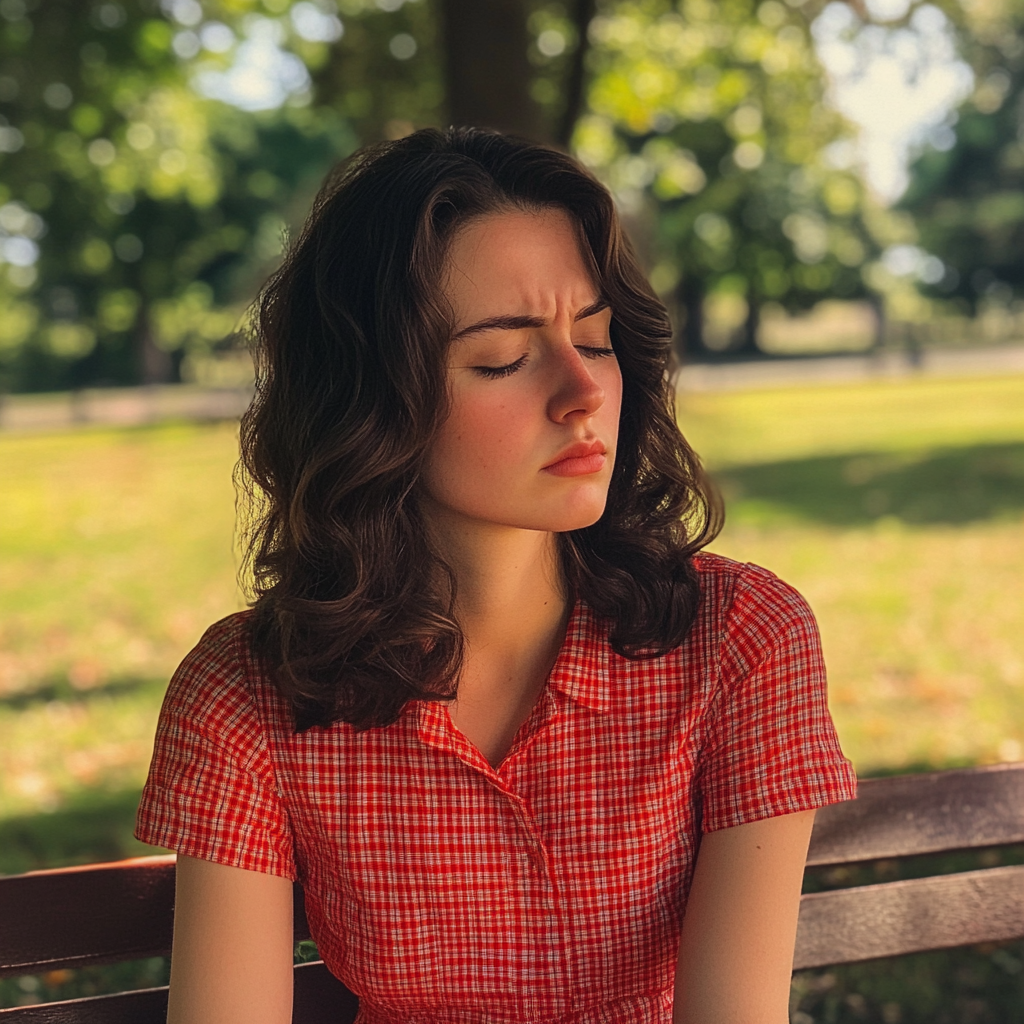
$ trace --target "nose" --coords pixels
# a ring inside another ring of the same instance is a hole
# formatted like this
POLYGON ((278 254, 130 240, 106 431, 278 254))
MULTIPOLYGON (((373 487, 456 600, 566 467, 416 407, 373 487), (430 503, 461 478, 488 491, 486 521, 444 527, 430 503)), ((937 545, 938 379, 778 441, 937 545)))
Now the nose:
POLYGON ((605 401, 605 392, 595 379, 586 358, 569 342, 557 346, 554 356, 555 367, 553 377, 554 385, 548 406, 548 415, 554 422, 562 422, 571 417, 587 417, 595 414, 605 401))

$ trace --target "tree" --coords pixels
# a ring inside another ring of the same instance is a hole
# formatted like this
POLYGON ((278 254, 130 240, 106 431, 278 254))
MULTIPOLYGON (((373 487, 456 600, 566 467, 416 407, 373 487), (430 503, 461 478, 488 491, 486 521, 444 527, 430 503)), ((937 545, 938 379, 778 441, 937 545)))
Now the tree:
POLYGON ((930 296, 949 298, 966 313, 974 313, 984 300, 1005 304, 1013 296, 1024 297, 1024 2, 1007 0, 1001 3, 965 7, 960 20, 961 51, 973 68, 977 82, 974 92, 955 113, 955 123, 926 144, 911 169, 911 183, 898 205, 917 221, 921 246, 943 262, 920 286, 930 296))
POLYGON ((241 312, 235 285, 247 266, 268 262, 281 249, 276 204, 311 162, 326 163, 323 132, 306 132, 302 110, 260 121, 198 96, 190 89, 175 47, 181 44, 172 24, 145 2, 88 7, 71 0, 50 0, 34 12, 16 0, 3 6, 4 75, 0 79, 2 172, 0 222, 6 266, 0 301, 5 306, 0 334, 0 361, 7 385, 28 388, 170 379, 191 350, 209 347, 233 332, 241 312))
POLYGON ((825 296, 858 297, 867 293, 859 270, 878 246, 863 214, 869 202, 859 175, 836 159, 854 131, 826 101, 827 81, 812 47, 809 15, 775 0, 730 0, 721 4, 704 0, 609 0, 590 29, 595 41, 589 114, 582 119, 575 138, 579 155, 607 178, 627 209, 647 210, 656 285, 673 293, 687 315, 680 345, 690 353, 703 351, 703 303, 710 289, 741 294, 748 310, 742 342, 747 351, 756 348, 759 308, 769 299, 792 309, 806 308, 825 296))
POLYGON ((257 282, 277 257, 287 223, 298 219, 328 165, 360 144, 453 120, 481 122, 565 144, 582 100, 585 30, 594 0, 574 0, 572 8, 514 0, 484 4, 414 0, 339 0, 338 6, 309 0, 109 0, 90 7, 71 0, 6 0, 0 9, 0 174, 0 253, 8 264, 0 275, 0 386, 27 389, 177 378, 183 364, 229 339, 257 282), (513 70, 499 89, 483 89, 497 65, 513 70))
POLYGON ((533 9, 522 0, 494 0, 488 4, 474 0, 441 0, 446 56, 445 64, 449 117, 454 124, 485 125, 568 147, 583 101, 586 56, 589 40, 587 31, 595 11, 595 0, 574 0, 568 12, 561 4, 551 4, 533 9))

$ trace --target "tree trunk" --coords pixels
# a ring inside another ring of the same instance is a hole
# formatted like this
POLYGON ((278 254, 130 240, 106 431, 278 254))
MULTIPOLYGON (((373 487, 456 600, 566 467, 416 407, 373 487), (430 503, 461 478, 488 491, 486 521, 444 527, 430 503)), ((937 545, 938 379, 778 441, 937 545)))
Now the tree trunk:
POLYGON ((450 122, 454 125, 466 125, 496 129, 521 135, 536 141, 551 141, 539 106, 529 93, 532 71, 528 58, 527 8, 525 0, 442 0, 439 5, 445 46, 445 74, 450 122))
POLYGON ((576 29, 578 41, 576 49, 572 55, 564 88, 565 106, 555 134, 555 142, 564 149, 568 150, 574 129, 584 105, 586 78, 586 58, 589 51, 589 41, 588 28, 596 12, 596 0, 575 0, 572 15, 576 29))
POLYGON ((170 354, 156 345, 152 329, 152 324, 144 305, 138 316, 135 331, 135 337, 138 379, 144 384, 166 383, 172 380, 174 368, 170 354))
POLYGON ((872 352, 877 353, 882 351, 885 347, 886 341, 887 325, 884 301, 881 296, 875 293, 869 293, 867 300, 873 311, 875 318, 874 331, 871 348, 872 352))
POLYGON ((747 295, 747 313, 740 337, 740 344, 734 351, 743 355, 758 356, 762 354, 758 339, 758 335, 760 324, 760 302, 756 296, 747 295))
POLYGON ((705 291, 703 281, 691 275, 684 275, 676 289, 676 297, 678 308, 685 314, 682 329, 676 334, 676 352, 681 364, 709 353, 704 341, 704 303, 705 291))

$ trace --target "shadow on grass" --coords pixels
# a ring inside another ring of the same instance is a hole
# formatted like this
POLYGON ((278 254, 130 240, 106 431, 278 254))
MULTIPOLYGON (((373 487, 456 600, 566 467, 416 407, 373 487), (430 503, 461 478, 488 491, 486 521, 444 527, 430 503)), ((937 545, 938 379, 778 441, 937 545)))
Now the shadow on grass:
POLYGON ((56 676, 45 680, 32 688, 0 696, 0 709, 23 710, 35 705, 58 701, 69 704, 83 704, 95 699, 130 694, 142 691, 164 691, 167 686, 167 679, 135 678, 112 679, 96 686, 85 688, 74 686, 65 676, 56 676))
POLYGON ((835 526, 857 526, 889 516, 910 524, 959 524, 1019 515, 1024 511, 1024 442, 909 453, 861 453, 794 460, 731 469, 715 474, 726 498, 744 520, 778 512, 835 526))
POLYGON ((5 818, 0 823, 0 874, 14 874, 28 871, 82 864, 103 862, 165 852, 138 842, 132 835, 140 791, 133 789, 115 792, 90 792, 74 798, 54 812, 5 818))

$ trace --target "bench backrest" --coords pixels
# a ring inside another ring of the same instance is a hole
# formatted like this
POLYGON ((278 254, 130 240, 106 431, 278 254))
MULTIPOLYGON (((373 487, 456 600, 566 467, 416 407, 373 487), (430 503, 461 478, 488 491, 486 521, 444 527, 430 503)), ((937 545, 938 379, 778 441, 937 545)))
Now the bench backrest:
MULTIPOLYGON (((169 955, 173 920, 174 859, 172 855, 0 878, 0 977, 169 955)), ((803 895, 794 966, 800 969, 987 941, 1024 938, 1024 867, 1015 865, 803 895)), ((821 809, 817 817, 808 858, 809 867, 836 865, 930 853, 1024 843, 1024 763, 861 781, 858 800, 821 809)), ((164 1024, 166 988, 0 1011, 0 1024, 164 1024)), ((355 1019, 357 999, 319 963, 295 967, 295 1024, 341 1024, 355 1019)), ((295 940, 309 938, 300 888, 295 887, 295 940)))
MULTIPOLYGON (((1008 866, 875 884, 802 896, 794 968, 808 968, 984 942, 1024 938, 1024 866, 1008 866)), ((810 867, 856 863, 880 859, 985 848, 1024 842, 1024 764, 1007 764, 959 770, 861 780, 857 800, 822 808, 816 818, 807 863, 810 867)))

